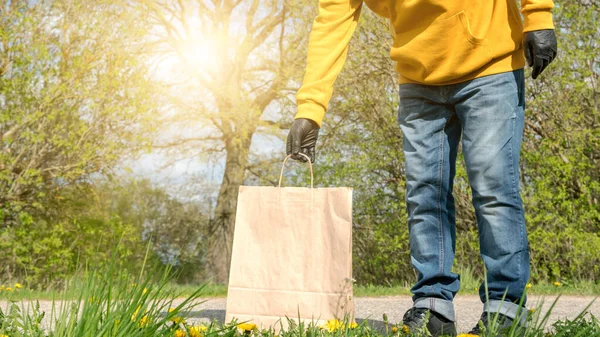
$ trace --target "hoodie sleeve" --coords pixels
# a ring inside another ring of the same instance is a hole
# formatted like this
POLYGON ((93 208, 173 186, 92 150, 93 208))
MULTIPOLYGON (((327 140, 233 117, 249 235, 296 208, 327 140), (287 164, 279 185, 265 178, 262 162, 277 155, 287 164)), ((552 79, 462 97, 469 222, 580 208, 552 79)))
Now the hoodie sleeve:
POLYGON ((553 0, 521 0, 521 11, 524 17, 524 32, 548 29, 554 29, 551 11, 554 6, 553 0))
POLYGON ((320 127, 324 117, 333 89, 334 82, 342 69, 347 55, 349 42, 356 28, 362 5, 362 0, 319 0, 319 13, 313 24, 309 39, 307 61, 303 83, 296 95, 296 101, 299 108, 295 118, 305 118, 315 121, 320 127))

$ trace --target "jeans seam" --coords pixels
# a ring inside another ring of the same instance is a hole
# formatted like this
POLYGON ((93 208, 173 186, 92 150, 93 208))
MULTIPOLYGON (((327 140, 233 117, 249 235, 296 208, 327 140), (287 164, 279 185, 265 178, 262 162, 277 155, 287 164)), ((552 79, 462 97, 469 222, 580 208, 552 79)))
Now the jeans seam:
POLYGON ((443 175, 444 151, 444 132, 447 126, 448 120, 447 119, 440 133, 440 142, 439 146, 440 154, 439 160, 438 179, 438 224, 439 226, 438 231, 440 243, 440 257, 438 269, 440 274, 443 274, 443 268, 445 256, 444 247, 444 237, 443 230, 441 202, 442 194, 443 175))
MULTIPOLYGON (((511 169, 510 173, 512 180, 512 186, 513 201, 516 206, 518 203, 518 193, 514 160, 513 156, 515 136, 516 121, 517 117, 516 114, 519 107, 518 105, 513 112, 515 116, 511 120, 511 139, 509 143, 509 153, 511 169)), ((515 213, 518 213, 515 220, 513 217, 513 221, 518 224, 519 228, 520 244, 521 248, 523 245, 523 225, 521 222, 522 218, 519 210, 515 213)), ((524 286, 523 280, 521 278, 521 268, 524 261, 524 254, 521 253, 520 261, 517 265, 517 273, 519 280, 519 288, 523 288, 524 286)))

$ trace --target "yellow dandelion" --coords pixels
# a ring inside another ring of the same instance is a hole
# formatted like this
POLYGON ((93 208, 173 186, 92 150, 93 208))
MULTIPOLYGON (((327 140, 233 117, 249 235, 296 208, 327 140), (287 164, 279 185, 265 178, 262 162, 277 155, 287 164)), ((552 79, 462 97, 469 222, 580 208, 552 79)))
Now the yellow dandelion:
POLYGON ((169 314, 170 313, 175 311, 177 309, 172 307, 168 309, 169 314))
POLYGON ((208 329, 207 327, 203 325, 198 325, 200 326, 193 326, 189 328, 189 331, 190 337, 203 337, 203 336, 202 332, 206 332, 208 329))
POLYGON ((180 329, 179 329, 175 331, 174 336, 177 337, 185 337, 187 336, 185 331, 180 329))
POLYGON ((393 334, 394 333, 397 333, 399 330, 397 326, 393 326, 391 330, 393 334))
POLYGON ((552 284, 554 284, 554 286, 559 287, 563 285, 559 282, 557 281, 556 281, 552 284))
POLYGON ((152 322, 151 321, 146 314, 140 320, 138 323, 138 327, 144 327, 148 324, 152 322))
POLYGON ((531 283, 527 283, 526 286, 527 289, 529 289, 533 286, 532 285, 531 283))
POLYGON ((142 294, 145 295, 148 291, 148 289, 146 288, 144 288, 142 294))
POLYGON ((184 318, 179 316, 175 316, 170 319, 171 321, 172 322, 176 324, 185 323, 185 319, 184 318))
POLYGON ((257 327, 257 325, 252 323, 242 323, 237 325, 238 329, 245 331, 251 331, 256 329, 257 327))
POLYGON ((404 323, 402 327, 402 331, 404 334, 408 334, 410 332, 410 328, 406 325, 404 323))
POLYGON ((15 283, 14 287, 17 289, 21 289, 22 287, 23 286, 19 283, 15 283))
POLYGON ((456 337, 480 337, 477 335, 465 333, 461 333, 463 334, 460 334, 456 337))
POLYGON ((4 290, 12 292, 13 291, 15 291, 10 287, 8 287, 4 290))
POLYGON ((477 291, 480 289, 477 287, 475 287, 474 290, 477 291))
POLYGON ((529 313, 534 313, 535 312, 535 308, 531 308, 530 310, 529 308, 529 313))
POLYGON ((329 331, 330 332, 334 332, 338 330, 343 328, 343 323, 336 319, 333 319, 329 320, 319 328, 324 329, 325 329, 329 331))
POLYGON ((6 289, 4 285, 0 286, 0 291, 4 291, 6 289))
POLYGON ((358 327, 358 323, 354 322, 350 324, 350 328, 353 329, 354 329, 358 327))
POLYGON ((141 308, 141 304, 140 306, 138 306, 136 310, 134 312, 131 317, 131 321, 134 322, 136 321, 136 318, 138 313, 141 308))
POLYGON ((0 334, 0 337, 10 337, 8 335, 4 334, 0 334))

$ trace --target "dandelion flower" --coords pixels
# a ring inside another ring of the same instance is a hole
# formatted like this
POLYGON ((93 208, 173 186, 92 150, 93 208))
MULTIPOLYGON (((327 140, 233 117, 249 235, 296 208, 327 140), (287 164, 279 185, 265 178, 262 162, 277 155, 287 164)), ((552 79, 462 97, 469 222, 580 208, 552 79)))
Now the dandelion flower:
POLYGON ((0 286, 0 291, 4 291, 6 289, 4 285, 0 286))
POLYGON ((350 328, 353 329, 354 329, 358 327, 358 323, 354 322, 350 324, 350 328))
POLYGON ((174 336, 177 337, 185 337, 187 336, 185 331, 180 329, 179 329, 175 331, 174 336))
POLYGON ((185 319, 183 317, 179 316, 175 316, 170 319, 171 321, 172 322, 176 324, 184 323, 185 321, 185 319))
POLYGON ((456 337, 480 337, 477 335, 465 333, 461 333, 463 334, 460 334, 456 337))
POLYGON ((477 291, 480 289, 477 287, 475 287, 474 290, 477 291))
POLYGON ((410 332, 410 328, 406 325, 404 323, 402 327, 402 331, 404 334, 408 334, 410 332))
POLYGON ((531 308, 530 310, 529 308, 529 313, 534 313, 535 312, 535 308, 531 308))
POLYGON ((193 326, 189 328, 189 331, 190 337, 203 337, 202 332, 206 332, 208 329, 207 327, 203 325, 198 325, 200 326, 193 326))
POLYGON ((168 309, 169 314, 170 313, 175 311, 177 309, 172 307, 168 309))
POLYGON ((140 320, 138 323, 138 327, 144 327, 151 322, 147 315, 144 315, 140 320))
POLYGON ((146 288, 144 288, 142 294, 145 295, 148 291, 148 289, 146 288))
POLYGON ((330 332, 334 332, 342 328, 343 328, 343 323, 336 319, 330 319, 332 320, 328 320, 325 324, 320 327, 321 329, 325 329, 330 332))
POLYGON ((395 333, 399 331, 398 327, 397 326, 393 326, 391 330, 393 334, 394 333, 395 333))
POLYGON ((552 284, 554 284, 554 286, 559 287, 563 285, 559 282, 557 281, 556 281, 552 284))
POLYGON ((527 283, 526 286, 527 289, 529 289, 533 286, 532 285, 531 283, 527 283))
POLYGON ((256 324, 250 323, 240 323, 242 324, 238 324, 237 326, 240 330, 247 331, 251 331, 257 328, 256 324))
POLYGON ((15 283, 14 287, 17 289, 21 289, 22 287, 23 286, 19 283, 15 283))
POLYGON ((10 292, 14 291, 11 287, 8 287, 4 290, 8 291, 12 291, 10 292))

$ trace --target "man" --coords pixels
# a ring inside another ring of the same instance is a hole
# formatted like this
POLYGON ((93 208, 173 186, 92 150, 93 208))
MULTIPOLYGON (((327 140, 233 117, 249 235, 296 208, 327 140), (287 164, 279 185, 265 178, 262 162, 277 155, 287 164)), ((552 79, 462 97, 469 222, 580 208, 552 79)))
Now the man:
MULTIPOLYGON (((497 315, 502 328, 525 324, 524 289, 529 277, 529 252, 522 203, 519 192, 519 155, 524 123, 524 66, 527 59, 535 80, 556 56, 557 49, 551 13, 553 0, 522 0, 520 13, 515 0, 455 0, 364 0, 371 10, 389 19, 394 41, 390 55, 395 62, 400 81, 399 123, 403 133, 407 186, 407 203, 412 265, 418 272, 418 280, 412 289, 414 305, 403 317, 403 323, 413 330, 425 325, 433 335, 456 335, 453 299, 459 289, 459 275, 451 272, 455 249, 455 210, 452 190, 458 144, 461 139, 478 225, 481 253, 487 272, 487 294, 483 284, 479 289, 484 307, 480 322, 470 333, 479 335, 482 326, 488 327, 488 314, 497 315)), ((319 0, 319 16, 314 21, 309 42, 306 75, 297 95, 298 112, 287 139, 287 153, 297 160, 306 161, 299 153, 307 154, 314 162, 317 137, 332 91, 333 84, 345 61, 349 42, 356 27, 363 0, 319 0)))

